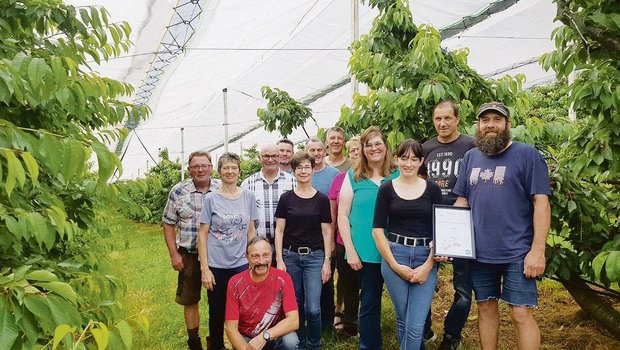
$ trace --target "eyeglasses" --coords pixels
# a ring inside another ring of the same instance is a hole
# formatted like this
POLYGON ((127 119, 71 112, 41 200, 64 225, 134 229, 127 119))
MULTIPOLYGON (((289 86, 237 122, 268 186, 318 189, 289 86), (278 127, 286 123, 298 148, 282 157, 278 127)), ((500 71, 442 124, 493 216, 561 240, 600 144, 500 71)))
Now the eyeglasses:
POLYGON ((373 143, 366 143, 364 146, 364 148, 369 149, 376 148, 380 148, 384 146, 384 143, 382 142, 377 142, 373 143))
POLYGON ((197 165, 193 165, 188 167, 193 170, 208 169, 212 168, 213 165, 211 164, 199 164, 197 165))
POLYGON ((272 159, 276 160, 280 157, 278 156, 280 155, 276 154, 267 155, 269 154, 264 154, 260 156, 262 157, 261 158, 266 161, 270 159, 272 159))
POLYGON ((310 166, 300 166, 294 169, 297 171, 311 171, 313 168, 310 166))

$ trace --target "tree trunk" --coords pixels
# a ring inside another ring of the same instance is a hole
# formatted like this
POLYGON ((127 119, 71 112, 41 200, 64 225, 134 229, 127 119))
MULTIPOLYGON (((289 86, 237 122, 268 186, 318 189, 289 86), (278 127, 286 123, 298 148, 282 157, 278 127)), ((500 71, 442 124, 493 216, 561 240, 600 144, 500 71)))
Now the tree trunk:
POLYGON ((570 280, 558 279, 573 297, 580 307, 603 327, 617 338, 620 339, 620 313, 609 302, 599 295, 582 280, 578 278, 571 278, 570 280))

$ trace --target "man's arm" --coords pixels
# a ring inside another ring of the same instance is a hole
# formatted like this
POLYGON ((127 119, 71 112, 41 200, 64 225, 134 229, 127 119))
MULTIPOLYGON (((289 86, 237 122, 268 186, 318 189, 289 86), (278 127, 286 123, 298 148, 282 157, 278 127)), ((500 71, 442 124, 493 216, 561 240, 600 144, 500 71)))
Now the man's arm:
POLYGON ((526 256, 524 262, 524 273, 527 278, 534 278, 540 276, 544 273, 546 263, 545 256, 545 251, 548 232, 550 228, 550 217, 551 217, 549 200, 547 195, 543 194, 535 194, 533 197, 534 212, 533 217, 533 221, 534 235, 531 249, 526 256))
POLYGON ((238 330, 238 320, 225 320, 225 332, 234 349, 239 350, 245 350, 248 344, 238 330))
POLYGON ((175 270, 180 271, 184 270, 184 267, 181 255, 178 253, 176 245, 176 226, 165 223, 163 225, 163 231, 164 237, 169 253, 171 261, 172 266, 175 270))
POLYGON ((462 207, 467 207, 469 206, 467 198, 459 196, 453 205, 453 206, 462 207))
MULTIPOLYGON (((270 334, 270 338, 273 340, 285 335, 298 329, 299 325, 299 316, 297 310, 293 310, 286 313, 284 318, 274 326, 272 328, 265 330, 270 334)), ((247 350, 258 350, 262 349, 266 344, 265 340, 262 333, 252 338, 248 343, 247 350)))

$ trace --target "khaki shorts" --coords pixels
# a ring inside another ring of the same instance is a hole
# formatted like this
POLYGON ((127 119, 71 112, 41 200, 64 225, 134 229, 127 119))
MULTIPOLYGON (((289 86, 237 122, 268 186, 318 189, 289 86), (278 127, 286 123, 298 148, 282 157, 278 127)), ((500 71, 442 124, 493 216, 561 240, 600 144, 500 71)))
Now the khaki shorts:
POLYGON ((193 305, 198 303, 201 298, 201 289, 202 285, 201 280, 201 274, 200 263, 198 259, 198 254, 189 253, 185 248, 179 246, 178 251, 181 254, 184 267, 184 270, 178 272, 178 282, 175 302, 181 305, 193 305))

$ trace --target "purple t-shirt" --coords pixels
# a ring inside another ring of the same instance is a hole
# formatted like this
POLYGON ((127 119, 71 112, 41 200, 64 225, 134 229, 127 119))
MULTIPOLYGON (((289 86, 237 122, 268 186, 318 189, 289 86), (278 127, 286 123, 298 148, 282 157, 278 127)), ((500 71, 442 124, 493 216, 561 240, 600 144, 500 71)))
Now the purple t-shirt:
MULTIPOLYGON (((334 178, 331 186, 329 190, 328 197, 331 200, 336 200, 336 212, 339 202, 339 194, 346 175, 348 173, 344 172, 339 174, 334 178)), ((338 229, 337 220, 337 216, 336 214, 335 223, 336 239, 336 243, 341 244, 339 245, 344 245, 342 238, 338 229)))
POLYGON ((524 258, 531 248, 533 239, 533 194, 551 194, 548 170, 545 161, 533 146, 514 141, 507 149, 498 155, 488 156, 475 147, 465 154, 460 172, 460 176, 453 190, 456 195, 467 198, 472 213, 475 238, 477 260, 486 263, 509 263, 524 258))

